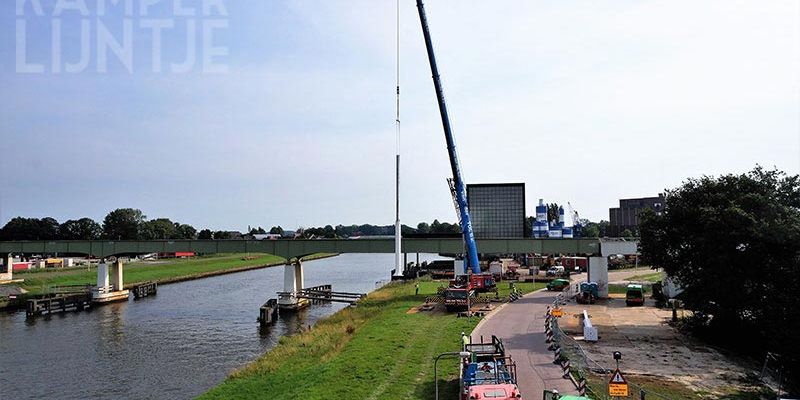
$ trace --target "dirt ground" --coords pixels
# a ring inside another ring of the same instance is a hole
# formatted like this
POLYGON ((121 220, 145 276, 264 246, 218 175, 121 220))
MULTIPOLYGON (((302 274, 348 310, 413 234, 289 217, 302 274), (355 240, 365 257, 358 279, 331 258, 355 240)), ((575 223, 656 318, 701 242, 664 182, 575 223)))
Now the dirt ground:
POLYGON ((748 365, 745 361, 731 357, 680 333, 667 323, 671 318, 671 310, 656 308, 653 300, 648 298, 644 307, 626 307, 623 295, 612 295, 610 299, 589 305, 580 305, 571 300, 564 308, 565 316, 558 321, 565 332, 581 339, 580 343, 592 359, 607 367, 615 365, 611 354, 616 351, 623 353, 620 368, 625 374, 652 377, 661 377, 684 385, 697 392, 721 395, 750 388, 746 383, 748 375, 758 374, 758 366, 748 365), (582 328, 578 317, 584 309, 588 311, 593 325, 598 329, 599 341, 595 343, 582 342, 582 328))

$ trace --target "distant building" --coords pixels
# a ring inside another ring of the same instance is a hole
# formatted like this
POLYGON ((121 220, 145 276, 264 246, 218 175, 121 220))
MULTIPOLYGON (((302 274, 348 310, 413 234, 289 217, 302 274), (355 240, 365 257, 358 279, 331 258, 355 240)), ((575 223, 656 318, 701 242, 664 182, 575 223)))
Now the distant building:
POLYGON ((467 197, 475 238, 524 238, 525 216, 525 183, 504 183, 502 184, 473 184, 467 185, 467 197))
POLYGON ((609 209, 609 226, 605 236, 615 237, 619 237, 626 229, 635 234, 638 230, 639 222, 639 213, 643 210, 648 208, 653 210, 657 213, 661 213, 665 203, 664 195, 660 193, 658 197, 653 197, 626 199, 619 200, 619 207, 609 209))

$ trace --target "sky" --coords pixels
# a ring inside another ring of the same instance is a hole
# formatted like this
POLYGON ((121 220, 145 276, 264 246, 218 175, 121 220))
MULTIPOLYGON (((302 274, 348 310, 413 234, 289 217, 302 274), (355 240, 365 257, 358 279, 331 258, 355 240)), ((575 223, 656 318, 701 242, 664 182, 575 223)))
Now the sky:
MULTIPOLYGON (((248 226, 285 227, 394 222, 396 2, 369 0, 333 1, 132 0, 6 0, 0 6, 0 225, 16 216, 53 217, 60 221, 88 216, 99 221, 114 208, 139 208, 150 218, 166 217, 201 228, 243 230, 248 226)), ((653 196, 691 177, 746 172, 758 164, 800 174, 800 2, 795 0, 745 1, 517 1, 427 0, 426 9, 466 183, 525 182, 529 216, 538 200, 572 204, 585 219, 602 220, 621 198, 653 196)), ((457 220, 446 182, 450 169, 416 6, 412 0, 400 1, 401 168, 401 218, 404 223, 457 220)))

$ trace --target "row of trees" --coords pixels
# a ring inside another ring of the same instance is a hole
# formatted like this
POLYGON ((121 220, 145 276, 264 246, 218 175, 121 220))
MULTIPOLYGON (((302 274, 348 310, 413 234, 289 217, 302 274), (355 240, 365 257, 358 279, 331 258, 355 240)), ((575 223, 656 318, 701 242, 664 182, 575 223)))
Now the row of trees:
POLYGON ((144 240, 161 239, 192 239, 198 236, 196 229, 190 225, 174 222, 167 218, 159 218, 150 220, 138 209, 125 208, 112 211, 104 219, 102 225, 89 218, 70 220, 60 224, 56 219, 50 217, 40 218, 32 218, 16 217, 9 221, 0 231, 0 240, 95 240, 99 239, 130 240, 140 239, 144 240))
POLYGON ((796 307, 800 284, 800 176, 788 176, 784 172, 758 167, 745 174, 690 179, 674 190, 667 191, 664 209, 660 215, 650 211, 643 212, 640 226, 641 250, 644 259, 678 281, 684 291, 681 296, 687 308, 695 311, 691 326, 715 342, 760 357, 767 351, 782 355, 784 365, 797 384, 800 377, 800 349, 795 339, 800 327, 800 307, 796 307))
MULTIPOLYGON (((158 218, 150 220, 138 209, 125 208, 112 211, 106 216, 101 225, 90 218, 70 220, 60 224, 53 218, 31 218, 17 217, 8 222, 0 231, 0 240, 85 240, 108 239, 123 240, 190 239, 233 239, 231 232, 205 229, 198 232, 193 226, 172 221, 168 218, 158 218)), ((394 235, 395 225, 343 225, 306 228, 299 231, 302 238, 322 237, 327 238, 341 238, 357 236, 381 236, 394 235)), ((456 223, 441 222, 437 219, 431 223, 421 222, 414 228, 402 224, 402 233, 435 234, 456 234, 461 232, 461 226, 456 223)), ((584 237, 603 237, 608 226, 607 220, 598 223, 582 220, 584 237)), ((283 235, 284 229, 280 226, 274 226, 268 231, 260 227, 250 229, 250 235, 271 233, 283 235)), ((530 236, 533 217, 527 217, 525 225, 526 236, 530 236)))

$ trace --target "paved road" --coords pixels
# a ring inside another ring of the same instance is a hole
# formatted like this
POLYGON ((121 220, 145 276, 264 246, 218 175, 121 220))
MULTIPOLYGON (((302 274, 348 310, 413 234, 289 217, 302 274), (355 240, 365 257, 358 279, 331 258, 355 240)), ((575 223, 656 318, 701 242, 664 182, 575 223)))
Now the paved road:
MULTIPOLYGON (((482 334, 487 341, 494 335, 503 340, 505 347, 517 364, 518 385, 526 399, 540 399, 544 389, 556 389, 563 394, 573 394, 577 393, 570 381, 563 378, 561 367, 553 363, 553 353, 547 349, 544 333, 544 318, 547 306, 551 305, 556 292, 540 291, 526 295, 516 302, 507 304, 487 317, 472 333, 472 341, 479 341, 482 334)), ((609 272, 609 281, 622 281, 632 276, 653 272, 642 268, 609 272)), ((573 282, 585 280, 586 273, 571 276, 573 282)))
POLYGON ((482 321, 472 334, 472 341, 479 341, 482 334, 485 340, 489 340, 493 334, 503 340, 507 351, 517 364, 518 385, 525 399, 541 399, 543 390, 556 388, 562 394, 577 393, 569 380, 562 378, 562 371, 559 365, 553 364, 553 353, 546 348, 544 332, 544 318, 547 306, 553 303, 554 292, 541 291, 528 294, 514 303, 508 303, 482 321))

